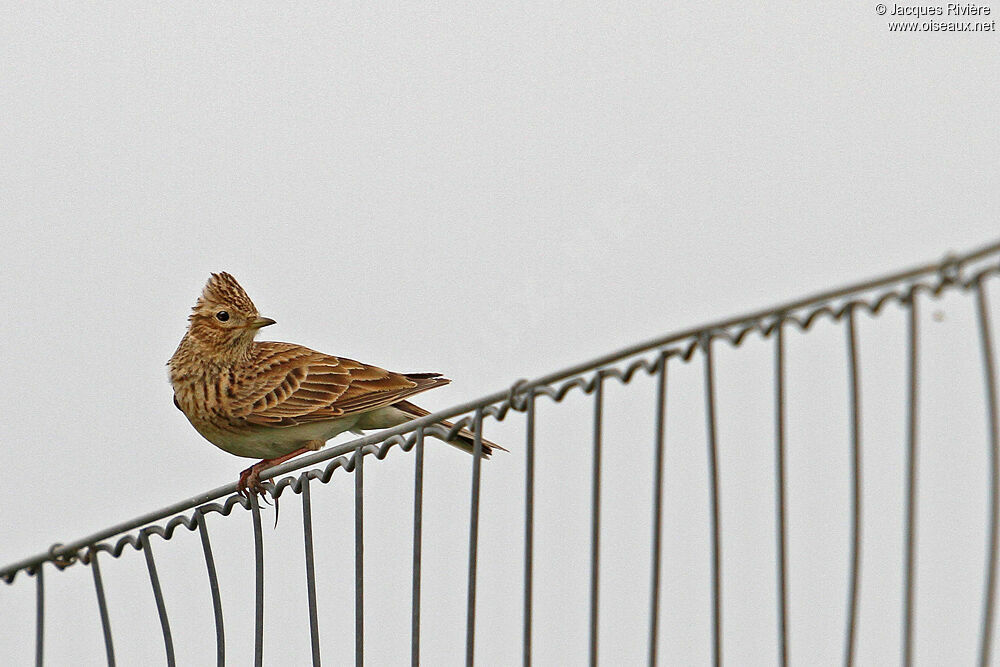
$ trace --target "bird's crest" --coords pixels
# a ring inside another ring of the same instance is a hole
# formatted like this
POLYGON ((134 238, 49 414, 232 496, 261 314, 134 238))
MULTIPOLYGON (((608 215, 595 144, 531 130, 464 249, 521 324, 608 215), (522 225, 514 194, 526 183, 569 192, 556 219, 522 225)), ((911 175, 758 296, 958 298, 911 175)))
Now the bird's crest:
POLYGON ((221 306, 233 308, 248 314, 257 314, 257 309, 242 287, 231 274, 224 272, 212 274, 205 286, 202 293, 193 309, 196 312, 206 308, 211 309, 221 306))

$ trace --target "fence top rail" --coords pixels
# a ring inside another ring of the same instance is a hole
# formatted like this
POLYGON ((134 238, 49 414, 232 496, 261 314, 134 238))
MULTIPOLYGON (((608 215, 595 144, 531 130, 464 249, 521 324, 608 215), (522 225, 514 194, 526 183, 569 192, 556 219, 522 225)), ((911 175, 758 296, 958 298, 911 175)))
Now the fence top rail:
MULTIPOLYGON (((342 467, 350 471, 356 456, 373 453, 383 456, 387 446, 380 450, 376 447, 379 443, 396 444, 405 443, 404 437, 419 430, 434 428, 440 421, 485 410, 488 406, 499 406, 491 413, 501 419, 508 409, 523 409, 523 399, 558 382, 594 371, 634 356, 688 340, 697 345, 708 337, 744 324, 744 329, 731 339, 738 343, 745 333, 770 320, 780 321, 789 314, 812 307, 807 322, 829 302, 915 281, 936 274, 939 278, 938 284, 930 289, 936 292, 949 285, 969 286, 989 274, 1000 274, 1000 265, 991 264, 966 281, 961 278, 964 267, 1000 255, 1000 240, 962 255, 949 254, 940 260, 898 272, 819 293, 764 309, 675 332, 621 349, 529 381, 521 380, 507 389, 433 413, 398 426, 380 431, 300 457, 262 471, 261 478, 276 478, 353 453, 355 457, 343 460, 342 467)), ((82 552, 110 538, 236 494, 237 483, 231 483, 204 492, 65 544, 57 543, 46 551, 10 564, 0 569, 0 579, 10 584, 18 572, 35 573, 40 565, 49 561, 61 567, 75 561, 82 552)), ((217 508, 226 515, 235 504, 244 504, 239 499, 217 508)), ((470 419, 466 418, 456 424, 455 428, 469 425, 470 419)))

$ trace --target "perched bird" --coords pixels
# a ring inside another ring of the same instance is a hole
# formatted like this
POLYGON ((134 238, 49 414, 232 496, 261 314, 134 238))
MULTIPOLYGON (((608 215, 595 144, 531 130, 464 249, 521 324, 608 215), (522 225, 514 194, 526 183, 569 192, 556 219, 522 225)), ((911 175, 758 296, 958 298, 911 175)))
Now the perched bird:
MULTIPOLYGON (((327 355, 296 344, 254 341, 260 329, 276 322, 260 315, 252 301, 233 276, 224 272, 211 275, 190 316, 188 329, 168 364, 175 402, 197 431, 210 442, 233 455, 263 459, 240 473, 238 489, 244 496, 261 491, 260 470, 304 453, 322 448, 326 441, 343 432, 388 428, 430 414, 407 400, 410 396, 451 382, 437 373, 397 373, 345 358, 327 355)), ((462 428, 449 443, 472 454, 474 435, 462 428)), ((482 455, 487 458, 500 446, 482 439, 482 455)))

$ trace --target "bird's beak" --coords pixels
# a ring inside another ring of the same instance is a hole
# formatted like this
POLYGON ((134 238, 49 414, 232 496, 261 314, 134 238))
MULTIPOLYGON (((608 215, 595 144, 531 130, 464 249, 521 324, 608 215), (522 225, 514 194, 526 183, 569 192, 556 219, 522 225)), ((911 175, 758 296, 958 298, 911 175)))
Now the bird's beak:
POLYGON ((249 323, 246 327, 253 329, 258 329, 275 324, 275 320, 268 318, 259 316, 249 323))

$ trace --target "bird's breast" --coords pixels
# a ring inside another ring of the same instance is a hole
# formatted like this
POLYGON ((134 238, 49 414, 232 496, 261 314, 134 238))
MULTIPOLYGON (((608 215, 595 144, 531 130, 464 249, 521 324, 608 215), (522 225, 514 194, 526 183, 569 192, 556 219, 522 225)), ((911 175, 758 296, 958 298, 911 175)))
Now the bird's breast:
POLYGON ((222 373, 201 377, 190 378, 172 383, 175 395, 175 401, 179 408, 188 416, 194 418, 206 418, 210 416, 221 416, 230 414, 232 396, 230 389, 231 385, 227 374, 222 373))

